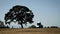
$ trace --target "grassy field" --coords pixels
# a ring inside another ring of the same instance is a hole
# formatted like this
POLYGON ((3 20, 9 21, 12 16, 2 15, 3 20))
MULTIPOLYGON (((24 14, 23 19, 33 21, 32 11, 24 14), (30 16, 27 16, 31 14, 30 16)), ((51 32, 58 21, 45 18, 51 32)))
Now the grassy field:
POLYGON ((26 29, 28 28, 20 29, 6 29, 8 28, 5 29, 1 28, 0 30, 0 34, 60 34, 60 28, 30 28, 26 29))

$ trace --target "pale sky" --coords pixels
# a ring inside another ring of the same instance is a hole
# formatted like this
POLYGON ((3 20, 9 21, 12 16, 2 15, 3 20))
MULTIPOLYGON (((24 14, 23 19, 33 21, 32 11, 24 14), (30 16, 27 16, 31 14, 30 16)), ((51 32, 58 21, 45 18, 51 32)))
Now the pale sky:
MULTIPOLYGON (((33 17, 34 23, 32 24, 37 25, 37 23, 41 22, 44 27, 47 26, 45 27, 50 26, 59 26, 60 28, 60 0, 0 0, 0 20, 4 21, 5 12, 6 14, 9 10, 10 9, 14 6, 16 5, 20 5, 27 6, 31 11, 32 9, 32 11, 34 15, 34 19, 33 17)), ((9 25, 11 26, 18 27, 18 25, 13 23, 14 24, 9 25)), ((24 26, 26 27, 32 25, 30 24, 26 25, 28 26, 24 26)))

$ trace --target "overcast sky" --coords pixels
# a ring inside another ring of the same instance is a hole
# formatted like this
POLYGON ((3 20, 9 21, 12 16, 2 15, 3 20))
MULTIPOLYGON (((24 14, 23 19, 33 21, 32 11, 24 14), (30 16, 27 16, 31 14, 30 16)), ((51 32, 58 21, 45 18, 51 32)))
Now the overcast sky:
MULTIPOLYGON (((37 23, 41 22, 43 24, 41 25, 48 26, 59 26, 60 28, 60 0, 0 0, 0 20, 4 21, 5 12, 6 14, 9 10, 10 9, 14 6, 16 5, 20 5, 27 6, 31 11, 32 9, 32 11, 34 15, 34 19, 33 17, 34 23, 32 24, 37 25, 37 23)), ((17 27, 18 25, 17 24, 15 25, 14 23, 9 26, 12 26, 17 27)), ((27 25, 30 26, 30 24, 27 25)))

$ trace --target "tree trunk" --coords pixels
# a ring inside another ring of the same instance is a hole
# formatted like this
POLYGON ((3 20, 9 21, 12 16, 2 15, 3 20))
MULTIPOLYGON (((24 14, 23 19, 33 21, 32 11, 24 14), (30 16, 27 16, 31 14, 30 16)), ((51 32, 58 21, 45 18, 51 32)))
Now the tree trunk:
POLYGON ((21 26, 22 29, 23 27, 23 23, 18 21, 18 24, 22 25, 21 26))
POLYGON ((21 28, 23 28, 23 24, 21 22, 21 28))

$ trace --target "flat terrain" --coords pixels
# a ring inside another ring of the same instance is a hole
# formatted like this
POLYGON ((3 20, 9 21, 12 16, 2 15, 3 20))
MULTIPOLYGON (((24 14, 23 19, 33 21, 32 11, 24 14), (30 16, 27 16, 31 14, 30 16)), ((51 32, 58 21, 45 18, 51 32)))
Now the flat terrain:
POLYGON ((20 29, 10 29, 4 28, 6 29, 0 28, 0 34, 60 34, 60 28, 29 28, 27 29, 28 28, 20 29))

